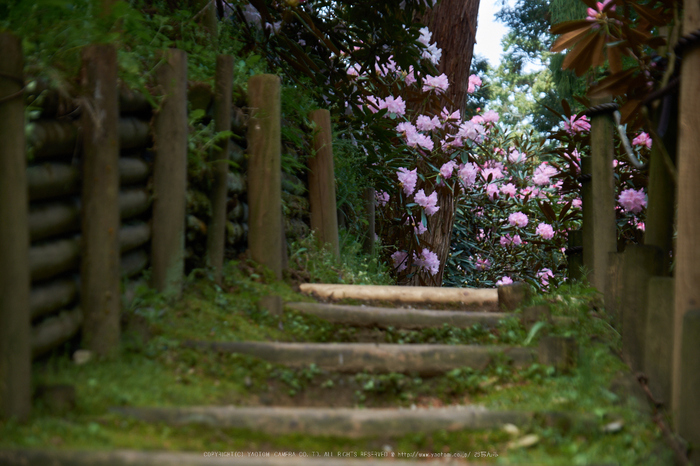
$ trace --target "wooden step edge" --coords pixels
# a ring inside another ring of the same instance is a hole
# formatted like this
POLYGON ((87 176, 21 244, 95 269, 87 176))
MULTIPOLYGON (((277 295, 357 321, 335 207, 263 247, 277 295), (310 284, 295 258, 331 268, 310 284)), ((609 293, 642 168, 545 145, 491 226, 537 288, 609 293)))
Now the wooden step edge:
POLYGON ((332 304, 301 302, 289 302, 284 304, 285 308, 313 315, 329 322, 339 324, 344 324, 359 327, 376 327, 381 328, 394 327, 406 329, 417 329, 441 327, 446 324, 459 328, 469 328, 476 324, 494 328, 503 319, 512 315, 511 313, 493 312, 458 311, 411 309, 402 308, 398 309, 367 306, 338 305, 332 304))
MULTIPOLYGON (((188 452, 119 450, 105 451, 81 450, 0 450, 0 464, 8 466, 221 466, 227 465, 240 466, 387 466, 387 460, 396 465, 416 465, 415 460, 438 459, 417 456, 429 453, 424 451, 420 452, 349 451, 338 448, 331 452, 281 451, 271 452, 225 451, 213 451, 193 453, 188 452), (346 455, 351 458, 340 458, 324 457, 325 453, 334 456, 346 455), (368 455, 379 457, 385 454, 387 459, 367 459, 368 455), (405 455, 406 461, 401 460, 399 455, 405 455)), ((455 452, 453 457, 461 459, 450 459, 454 454, 442 454, 439 459, 440 465, 451 466, 466 466, 483 465, 484 463, 465 462, 462 458, 468 454, 473 457, 475 452, 455 452)))
POLYGON ((278 435, 290 433, 299 433, 312 436, 349 438, 396 437, 414 433, 428 433, 440 430, 453 431, 501 429, 506 423, 524 427, 533 420, 534 413, 515 411, 495 411, 473 406, 454 406, 449 408, 427 409, 384 409, 260 407, 210 406, 189 407, 117 407, 110 409, 113 413, 151 423, 163 423, 175 426, 195 424, 218 428, 238 428, 278 435))
MULTIPOLYGON (((512 360, 515 367, 525 367, 538 362, 538 348, 520 347, 469 345, 411 344, 323 343, 235 342, 220 342, 186 341, 183 346, 197 349, 250 355, 271 362, 299 368, 315 364, 319 369, 347 373, 371 372, 384 373, 414 373, 425 376, 438 375, 457 368, 470 367, 479 370, 485 370, 493 360, 504 355, 512 360)), ((548 352, 549 357, 553 356, 555 352, 548 352)))

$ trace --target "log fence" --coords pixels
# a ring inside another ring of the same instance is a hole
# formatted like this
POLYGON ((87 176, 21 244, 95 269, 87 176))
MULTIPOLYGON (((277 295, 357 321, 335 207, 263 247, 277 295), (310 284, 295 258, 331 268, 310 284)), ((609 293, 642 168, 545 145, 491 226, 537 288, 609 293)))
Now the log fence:
POLYGON ((254 76, 249 84, 252 108, 264 108, 263 112, 246 116, 240 96, 231 97, 231 57, 220 58, 221 72, 214 91, 203 89, 204 105, 216 108, 216 131, 231 130, 234 136, 223 144, 207 174, 214 181, 215 190, 199 189, 192 180, 187 180, 188 100, 185 53, 171 49, 159 75, 165 97, 160 112, 153 113, 149 101, 140 94, 117 85, 115 51, 107 46, 89 46, 83 51, 82 97, 68 100, 40 82, 23 89, 21 43, 9 34, 0 34, 0 49, 10 52, 0 65, 0 147, 0 418, 27 419, 31 408, 30 362, 82 334, 82 346, 99 355, 110 354, 118 345, 123 307, 145 269, 152 267, 152 286, 174 297, 180 294, 187 259, 196 267, 204 257, 219 281, 223 262, 263 237, 266 241, 255 246, 266 255, 257 260, 280 276, 286 261, 286 241, 306 236, 310 230, 311 209, 305 175, 283 173, 280 166, 280 148, 279 92, 270 92, 268 85, 280 84, 276 76, 254 76), (41 94, 40 118, 30 122, 28 135, 24 136, 24 107, 41 94), (268 152, 263 177, 255 172, 260 148, 268 152), (256 124, 263 118, 265 130, 255 134, 256 124), (248 235, 249 226, 258 225, 256 232, 248 235), (277 139, 269 137, 268 130, 277 131, 277 139))
MULTIPOLYGON (((671 131, 664 138, 664 145, 656 133, 649 164, 648 211, 644 245, 629 245, 619 252, 614 233, 614 191, 612 187, 612 123, 609 115, 617 108, 613 104, 599 100, 588 112, 591 116, 591 156, 582 158, 582 177, 583 224, 581 232, 571 232, 568 251, 570 279, 580 277, 581 260, 579 254, 582 249, 582 264, 589 273, 588 281, 603 294, 606 310, 622 337, 624 359, 634 372, 646 374, 639 379, 647 381, 656 399, 661 400, 672 416, 677 433, 691 444, 700 445, 700 399, 697 395, 700 366, 700 313, 697 309, 700 302, 700 218, 698 204, 700 197, 700 163, 696 152, 700 143, 698 103, 700 84, 697 75, 700 69, 700 5, 695 4, 684 12, 684 33, 675 52, 683 56, 679 102, 678 133, 671 131), (674 212, 677 237, 675 248, 673 238, 674 212), (676 262, 672 273, 670 258, 676 262)), ((652 123, 659 118, 652 116, 652 123)))

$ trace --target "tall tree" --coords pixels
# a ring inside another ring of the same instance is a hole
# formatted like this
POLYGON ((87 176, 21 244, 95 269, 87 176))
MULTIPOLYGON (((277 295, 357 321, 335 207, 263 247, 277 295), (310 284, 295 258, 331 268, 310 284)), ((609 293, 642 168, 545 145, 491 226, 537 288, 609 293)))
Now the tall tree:
MULTIPOLYGON (((438 73, 445 73, 451 84, 441 98, 441 104, 449 108, 458 109, 463 116, 467 108, 467 91, 474 45, 476 40, 477 18, 480 0, 442 0, 423 16, 423 21, 432 33, 438 47, 442 49, 442 58, 438 67, 438 73)), ((441 207, 439 211, 428 219, 428 229, 425 240, 440 260, 440 267, 437 275, 431 276, 424 272, 417 273, 408 279, 408 284, 415 285, 428 284, 441 285, 449 250, 456 206, 456 200, 453 192, 446 188, 438 189, 438 203, 441 207)))

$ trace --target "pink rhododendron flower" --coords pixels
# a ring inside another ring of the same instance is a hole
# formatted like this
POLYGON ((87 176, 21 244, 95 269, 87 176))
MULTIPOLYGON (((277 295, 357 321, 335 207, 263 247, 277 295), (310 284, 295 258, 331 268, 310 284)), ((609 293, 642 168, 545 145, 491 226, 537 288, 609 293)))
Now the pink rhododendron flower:
POLYGON ((511 213, 508 218, 508 222, 509 222, 511 226, 515 226, 521 228, 527 226, 529 220, 528 219, 527 215, 521 212, 517 212, 515 213, 511 213))
POLYGON ((403 251, 397 251, 390 256, 393 262, 393 266, 399 273, 407 268, 407 262, 408 254, 403 251))
POLYGON ((447 76, 444 73, 439 76, 435 77, 429 75, 424 78, 423 83, 422 91, 427 92, 435 90, 437 94, 440 94, 447 90, 449 84, 447 76))
POLYGON ((420 35, 417 41, 427 47, 429 45, 432 38, 432 33, 430 32, 428 27, 427 26, 420 29, 419 30, 420 35))
POLYGON ((402 98, 402 97, 395 98, 392 96, 388 96, 384 102, 380 104, 380 108, 386 108, 389 113, 394 113, 398 115, 405 115, 406 105, 402 98))
POLYGON ((486 121, 483 116, 479 115, 474 115, 469 121, 472 123, 476 124, 483 125, 486 121))
POLYGON ((484 180, 485 181, 487 181, 490 176, 492 181, 493 181, 504 178, 504 176, 501 170, 502 169, 495 167, 497 168, 484 168, 482 171, 482 176, 484 180))
POLYGON ((405 85, 409 86, 417 82, 417 81, 415 77, 413 66, 409 66, 409 70, 404 79, 405 85))
POLYGON ((645 231, 645 223, 643 222, 638 222, 636 226, 638 230, 645 231))
POLYGON ((549 283, 549 278, 555 277, 552 271, 548 268, 543 268, 535 275, 539 278, 543 285, 547 286, 549 283))
POLYGON ((542 186, 543 185, 548 185, 550 182, 550 177, 557 174, 557 170, 546 162, 542 162, 536 169, 533 174, 532 180, 534 184, 542 186))
POLYGON ((501 279, 496 282, 497 287, 498 286, 501 286, 511 284, 513 283, 513 280, 508 276, 503 276, 501 279))
POLYGON ((479 256, 476 260, 475 264, 475 268, 480 271, 484 271, 489 269, 491 265, 489 260, 487 259, 483 259, 479 256))
POLYGON ((418 132, 409 134, 407 131, 406 136, 406 142, 408 146, 412 147, 416 147, 420 146, 429 151, 432 151, 434 144, 431 138, 418 132))
POLYGON ((516 236, 512 237, 508 234, 507 234, 503 236, 502 236, 499 241, 501 246, 505 247, 509 247, 514 245, 518 245, 522 244, 522 242, 519 235, 514 235, 516 236), (516 239, 517 237, 517 241, 516 243, 516 239))
POLYGON ((639 190, 629 189, 622 191, 618 198, 618 201, 623 208, 628 212, 637 213, 643 211, 641 210, 647 206, 647 197, 642 187, 639 190))
POLYGON ((357 63, 352 65, 347 69, 347 74, 350 76, 358 77, 361 70, 361 66, 357 63))
POLYGON ((632 142, 633 145, 643 145, 650 149, 652 145, 652 140, 646 132, 642 132, 634 138, 632 142))
POLYGON ((458 175, 465 187, 472 186, 475 182, 478 171, 476 166, 472 163, 466 163, 461 166, 458 172, 458 175))
POLYGON ((517 190, 514 184, 510 183, 507 184, 502 186, 501 185, 500 191, 505 195, 510 197, 514 197, 516 194, 517 190))
POLYGON ((390 198, 389 194, 383 191, 379 191, 375 193, 375 197, 376 201, 379 206, 383 206, 387 204, 389 202, 390 198))
POLYGON ((494 183, 489 183, 486 188, 486 192, 490 199, 493 200, 498 196, 499 190, 498 186, 494 183))
POLYGON ((572 200, 572 207, 577 208, 581 208, 582 206, 582 201, 580 198, 576 198, 572 200))
POLYGON ((437 116, 430 117, 425 115, 421 115, 417 117, 416 124, 417 129, 421 131, 431 131, 436 128, 441 128, 442 124, 441 123, 437 116))
POLYGON ((398 177, 399 182, 402 184, 404 192, 408 195, 413 194, 417 180, 417 168, 411 171, 401 166, 396 173, 398 177))
POLYGON ((544 223, 540 223, 536 229, 535 233, 544 239, 552 239, 554 235, 554 231, 551 225, 544 223))
POLYGON ((433 276, 437 274, 440 266, 440 262, 436 254, 427 248, 423 248, 420 258, 414 258, 416 265, 423 268, 433 276))
POLYGON ((496 111, 492 110, 489 110, 483 114, 483 118, 485 123, 494 123, 498 121, 499 119, 499 115, 496 111))
POLYGON ((456 161, 450 160, 441 166, 440 171, 441 176, 446 179, 448 179, 451 177, 454 170, 457 165, 456 161))
POLYGON ((515 149, 511 149, 511 150, 508 156, 508 161, 515 164, 515 163, 519 163, 524 162, 526 158, 525 154, 515 149))
MULTIPOLYGON (((587 16, 585 20, 597 23, 591 27, 594 29, 598 29, 601 27, 601 23, 606 23, 608 20, 607 14, 604 11, 607 6, 614 2, 614 0, 605 0, 602 2, 596 2, 596 9, 590 8, 587 9, 587 16)), ((615 5, 612 5, 608 11, 615 11, 616 7, 615 5)))
POLYGON ((419 221, 414 227, 415 234, 417 235, 421 235, 427 231, 427 227, 423 225, 423 223, 419 221))
POLYGON ((576 115, 572 115, 568 121, 565 121, 563 125, 565 130, 570 134, 574 134, 579 132, 588 131, 590 130, 591 126, 587 116, 583 116, 579 119, 577 119, 576 115))
POLYGON ((376 97, 372 96, 368 96, 364 99, 366 100, 366 105, 372 113, 377 113, 380 109, 384 108, 384 103, 382 99, 377 99, 376 97))
POLYGON ((468 87, 467 92, 471 94, 475 92, 477 86, 481 86, 482 85, 482 81, 481 80, 478 76, 474 75, 470 75, 468 79, 468 87))
POLYGON ((401 122, 403 123, 399 123, 396 127, 396 131, 400 133, 411 134, 417 133, 417 130, 415 126, 409 122, 401 122))
POLYGON ((440 116, 441 120, 445 121, 449 120, 453 120, 457 121, 461 120, 461 117, 460 110, 456 110, 456 111, 451 113, 444 107, 441 112, 440 116))
POLYGON ((415 194, 414 198, 417 204, 424 208, 427 215, 431 216, 437 212, 441 208, 437 206, 437 192, 433 192, 430 196, 426 196, 423 189, 421 189, 415 194))
POLYGON ((522 240, 520 236, 520 235, 517 234, 513 236, 512 244, 516 246, 519 246, 523 244, 522 240))
POLYGON ((457 133, 457 136, 465 139, 469 139, 478 142, 482 142, 485 131, 484 127, 480 124, 475 123, 471 121, 466 121, 461 124, 457 133))

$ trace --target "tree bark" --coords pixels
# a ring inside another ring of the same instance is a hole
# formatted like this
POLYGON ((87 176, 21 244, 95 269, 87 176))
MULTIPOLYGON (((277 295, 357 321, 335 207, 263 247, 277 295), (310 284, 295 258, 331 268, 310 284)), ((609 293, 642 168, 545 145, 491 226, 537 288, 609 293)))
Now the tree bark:
MULTIPOLYGON (((442 58, 438 66, 438 73, 446 73, 450 84, 447 90, 441 97, 440 108, 445 107, 459 110, 463 117, 466 108, 468 81, 474 45, 476 38, 476 30, 479 0, 441 0, 437 6, 424 16, 423 21, 432 33, 433 39, 442 50, 442 58)), ((438 203, 440 210, 428 219, 428 231, 422 237, 433 247, 429 248, 439 257, 440 265, 438 273, 432 276, 424 272, 417 273, 410 278, 406 284, 411 285, 441 285, 447 258, 449 253, 451 237, 457 203, 453 193, 448 189, 438 189, 438 203)))

